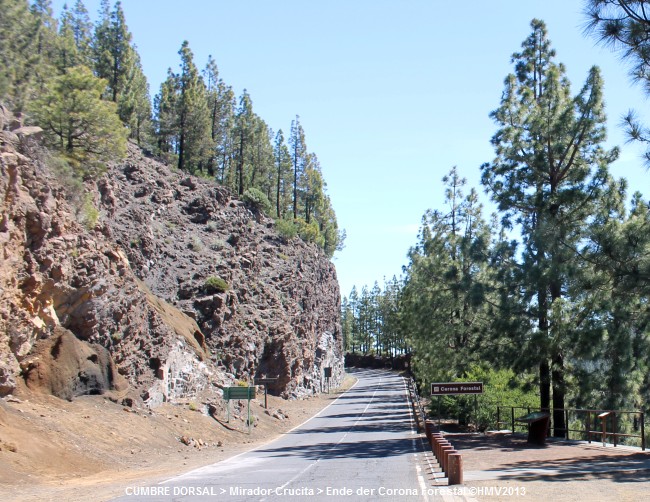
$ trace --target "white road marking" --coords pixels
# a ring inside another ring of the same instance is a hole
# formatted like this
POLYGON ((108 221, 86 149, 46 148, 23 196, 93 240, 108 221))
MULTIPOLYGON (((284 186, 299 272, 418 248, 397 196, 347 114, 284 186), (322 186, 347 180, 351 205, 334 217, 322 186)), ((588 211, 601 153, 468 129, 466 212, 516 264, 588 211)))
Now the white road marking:
MULTIPOLYGON (((416 460, 416 471, 421 493, 424 500, 428 502, 427 488, 418 459, 418 450, 415 437, 412 441, 412 446, 416 460)), ((412 403, 405 378, 403 378, 403 382, 404 386, 410 420, 411 435, 418 434, 414 428, 415 420, 412 409, 414 404, 412 403)), ((424 453, 423 449, 419 450, 424 453)))
MULTIPOLYGON (((348 435, 357 425, 372 403, 378 391, 378 387, 374 392, 370 400, 355 422, 341 438, 337 443, 326 451, 327 452, 331 451, 338 447, 348 435)), ((277 490, 281 491, 303 475, 322 460, 322 458, 320 458, 310 464, 300 472, 293 477, 288 481, 276 489, 277 490)), ((355 386, 358 381, 349 389, 333 402, 316 415, 303 423, 300 427, 318 416, 330 406, 333 404, 355 386)), ((259 502, 265 502, 268 498, 262 498, 259 502)), ((379 381, 378 386, 381 384, 382 377, 379 381)))

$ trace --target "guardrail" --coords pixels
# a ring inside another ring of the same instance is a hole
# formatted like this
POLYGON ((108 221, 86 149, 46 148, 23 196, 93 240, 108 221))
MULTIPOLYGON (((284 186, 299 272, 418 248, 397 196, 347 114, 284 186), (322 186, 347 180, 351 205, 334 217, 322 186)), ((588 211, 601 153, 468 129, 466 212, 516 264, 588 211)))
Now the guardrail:
MULTIPOLYGON (((553 411, 561 411, 564 415, 565 427, 561 429, 566 439, 578 439, 587 440, 590 444, 594 436, 600 436, 603 444, 607 443, 607 439, 611 437, 613 446, 619 445, 619 438, 639 438, 642 450, 646 450, 645 423, 645 413, 640 411, 580 409, 557 409, 543 410, 551 413, 551 421, 553 416, 553 411), (633 434, 618 432, 619 422, 617 416, 631 417, 635 430, 639 429, 639 434, 633 434), (581 428, 570 428, 570 417, 582 424, 581 428), (601 429, 596 430, 599 424, 601 429), (610 427, 606 427, 609 421, 610 427), (572 438, 570 433, 574 433, 572 438)), ((497 406, 497 428, 510 425, 513 434, 518 424, 516 415, 528 414, 532 411, 543 411, 539 408, 527 407, 497 406), (502 420, 502 416, 510 420, 502 420)), ((549 429, 554 426, 551 422, 549 429)), ((518 425, 523 428, 523 424, 518 425)))
POLYGON ((426 414, 422 405, 417 388, 416 384, 413 378, 411 376, 408 380, 408 386, 416 417, 418 432, 422 432, 425 428, 426 414))

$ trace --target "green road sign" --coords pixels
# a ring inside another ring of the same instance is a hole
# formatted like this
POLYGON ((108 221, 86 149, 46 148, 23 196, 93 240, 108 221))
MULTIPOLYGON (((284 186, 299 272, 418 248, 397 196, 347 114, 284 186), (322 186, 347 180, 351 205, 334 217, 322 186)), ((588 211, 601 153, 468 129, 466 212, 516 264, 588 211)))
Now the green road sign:
POLYGON ((231 400, 245 399, 250 400, 255 398, 255 387, 244 387, 237 386, 233 387, 225 387, 223 390, 224 396, 224 400, 228 401, 231 400))

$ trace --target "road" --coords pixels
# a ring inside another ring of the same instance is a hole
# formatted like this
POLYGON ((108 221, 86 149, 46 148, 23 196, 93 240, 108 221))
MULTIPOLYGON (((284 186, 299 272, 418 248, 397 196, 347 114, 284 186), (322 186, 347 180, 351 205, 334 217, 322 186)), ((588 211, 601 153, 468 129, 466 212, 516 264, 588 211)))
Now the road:
POLYGON ((421 456, 423 443, 416 434, 405 381, 394 373, 382 370, 359 370, 354 373, 359 382, 309 421, 271 443, 224 461, 201 468, 151 487, 133 487, 118 501, 217 501, 221 502, 256 501, 358 501, 427 501, 433 499, 427 493, 430 487, 424 477, 421 456))

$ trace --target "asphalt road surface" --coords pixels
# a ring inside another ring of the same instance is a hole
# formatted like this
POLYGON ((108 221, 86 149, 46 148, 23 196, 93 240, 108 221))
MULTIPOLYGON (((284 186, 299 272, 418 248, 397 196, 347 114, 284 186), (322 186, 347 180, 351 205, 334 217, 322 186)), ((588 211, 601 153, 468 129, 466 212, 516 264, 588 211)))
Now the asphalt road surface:
POLYGON ((383 370, 358 370, 353 374, 359 380, 351 389, 307 422, 273 442, 227 460, 195 470, 157 485, 145 487, 130 487, 119 501, 205 501, 226 502, 249 501, 391 501, 410 502, 432 500, 422 465, 422 442, 416 434, 405 381, 399 375, 383 370))

